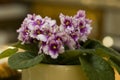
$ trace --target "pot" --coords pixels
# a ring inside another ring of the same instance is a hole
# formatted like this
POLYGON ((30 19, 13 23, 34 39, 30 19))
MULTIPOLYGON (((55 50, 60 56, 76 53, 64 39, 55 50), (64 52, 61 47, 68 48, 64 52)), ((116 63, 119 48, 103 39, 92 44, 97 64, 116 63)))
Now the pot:
POLYGON ((44 64, 39 64, 35 66, 27 69, 24 69, 22 72, 22 80, 87 80, 87 78, 84 73, 80 66, 81 65, 58 65, 44 64))

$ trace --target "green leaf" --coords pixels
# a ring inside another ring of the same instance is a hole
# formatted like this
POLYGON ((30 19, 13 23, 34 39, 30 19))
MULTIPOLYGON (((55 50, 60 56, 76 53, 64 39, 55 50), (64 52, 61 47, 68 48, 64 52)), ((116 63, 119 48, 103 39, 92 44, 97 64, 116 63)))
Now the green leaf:
MULTIPOLYGON (((69 50, 65 51, 62 55, 59 55, 64 59, 60 61, 60 64, 67 64, 68 62, 68 64, 72 62, 74 63, 74 60, 77 59, 79 60, 79 56, 82 54, 86 55, 86 53, 94 54, 95 50, 93 49, 80 49, 76 50, 69 50)), ((76 61, 75 60, 75 62, 76 62, 76 61)))
POLYGON ((113 58, 111 58, 107 61, 113 66, 114 66, 114 67, 118 72, 120 75, 120 62, 113 58))
POLYGON ((73 64, 77 65, 75 64, 80 64, 79 59, 80 54, 84 54, 84 55, 89 52, 89 53, 93 54, 91 53, 94 53, 94 49, 80 49, 76 50, 67 50, 63 53, 59 55, 57 59, 52 59, 50 56, 46 55, 45 54, 43 61, 42 59, 42 63, 51 64, 59 64, 62 65, 60 64, 65 65, 75 65, 73 64))
POLYGON ((11 46, 15 47, 28 51, 36 53, 38 53, 39 50, 38 45, 37 43, 25 44, 21 44, 21 42, 18 42, 14 44, 11 46))
POLYGON ((17 52, 18 50, 18 48, 14 48, 12 49, 8 49, 4 51, 1 53, 0 54, 0 59, 3 58, 7 57, 17 52))
POLYGON ((95 53, 100 56, 108 58, 112 57, 113 58, 114 58, 120 62, 120 53, 119 53, 111 48, 108 48, 102 45, 99 41, 93 40, 89 40, 85 43, 84 47, 90 49, 95 49, 96 52, 95 53))
POLYGON ((93 49, 99 46, 100 44, 101 46, 101 42, 97 40, 88 39, 83 45, 84 48, 87 49, 85 48, 89 49, 93 49))
POLYGON ((13 55, 8 59, 8 63, 11 68, 16 69, 24 69, 35 65, 41 62, 44 56, 43 55, 43 54, 36 56, 32 53, 28 52, 21 52, 17 53, 13 55))
POLYGON ((85 48, 94 49, 95 49, 95 54, 99 55, 100 56, 104 57, 109 60, 107 61, 114 67, 115 67, 119 74, 120 74, 120 53, 119 53, 111 48, 108 48, 102 45, 99 41, 94 40, 90 40, 90 38, 84 45, 85 48))
POLYGON ((96 48, 96 52, 97 54, 101 54, 104 55, 104 56, 109 58, 110 57, 117 59, 119 62, 120 60, 120 53, 117 53, 119 52, 112 50, 114 49, 108 48, 101 46, 100 48, 96 48))
POLYGON ((89 79, 90 80, 115 80, 114 74, 114 70, 112 68, 105 60, 100 57, 96 55, 85 55, 87 56, 81 55, 80 58, 81 66, 85 72, 89 79))

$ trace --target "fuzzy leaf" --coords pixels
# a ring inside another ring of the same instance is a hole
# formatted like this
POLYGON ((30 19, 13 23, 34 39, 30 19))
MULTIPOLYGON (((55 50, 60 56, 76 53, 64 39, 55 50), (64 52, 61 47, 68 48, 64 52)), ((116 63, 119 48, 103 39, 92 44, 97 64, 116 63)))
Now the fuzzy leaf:
POLYGON ((101 48, 96 48, 96 52, 97 54, 101 54, 105 56, 102 57, 106 56, 105 57, 109 59, 109 58, 113 58, 120 62, 120 54, 116 51, 112 50, 114 49, 103 47, 99 47, 101 48))
POLYGON ((81 54, 87 55, 85 54, 87 53, 94 54, 95 50, 93 49, 80 49, 76 50, 68 50, 64 52, 61 56, 63 59, 61 62, 60 60, 61 64, 67 64, 68 62, 68 64, 73 62, 74 64, 74 60, 76 62, 75 60, 77 59, 80 60, 78 59, 81 54))
POLYGON ((84 46, 86 48, 91 49, 95 49, 97 55, 108 58, 110 57, 114 58, 120 62, 120 53, 119 53, 111 48, 108 48, 102 45, 99 41, 93 40, 88 40, 84 46))
POLYGON ((84 54, 89 52, 89 53, 93 54, 94 53, 94 49, 80 49, 76 50, 67 50, 63 53, 59 55, 57 59, 53 59, 49 56, 45 55, 47 56, 44 56, 44 60, 43 58, 42 63, 51 64, 59 64, 62 65, 60 64, 65 65, 75 65, 73 64, 77 65, 75 64, 81 64, 79 62, 79 58, 80 54, 84 54))
POLYGON ((115 80, 114 73, 114 72, 112 68, 105 60, 98 56, 94 55, 89 55, 83 56, 84 55, 80 56, 81 67, 82 67, 89 79, 90 80, 115 80))
POLYGON ((22 69, 30 67, 35 65, 41 62, 43 58, 43 54, 36 56, 32 53, 28 52, 21 52, 17 53, 13 55, 8 59, 8 63, 11 68, 16 69, 22 69))
POLYGON ((111 48, 108 48, 102 45, 99 41, 94 40, 90 40, 90 38, 84 45, 85 48, 94 49, 95 49, 95 54, 100 55, 98 56, 106 57, 104 58, 108 59, 109 63, 114 67, 115 67, 119 74, 120 74, 120 64, 119 66, 120 62, 120 53, 119 53, 111 48))
POLYGON ((102 44, 101 43, 101 42, 97 40, 88 39, 83 45, 84 48, 87 49, 85 48, 92 49, 97 47, 102 44))
POLYGON ((14 49, 8 49, 4 51, 1 53, 0 54, 0 59, 3 58, 7 57, 17 52, 19 50, 16 48, 12 48, 14 49))
POLYGON ((114 67, 118 72, 120 75, 120 62, 119 62, 115 59, 113 58, 111 58, 108 60, 111 65, 114 66, 114 67))
POLYGON ((28 51, 36 53, 39 51, 38 45, 34 43, 28 44, 21 44, 21 42, 18 42, 14 44, 11 46, 15 47, 28 51))

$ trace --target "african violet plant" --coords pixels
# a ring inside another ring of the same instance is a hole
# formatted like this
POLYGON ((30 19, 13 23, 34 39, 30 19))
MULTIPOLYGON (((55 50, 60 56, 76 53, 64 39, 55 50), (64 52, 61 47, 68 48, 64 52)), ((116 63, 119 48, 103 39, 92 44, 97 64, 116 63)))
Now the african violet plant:
POLYGON ((32 15, 28 14, 26 18, 24 20, 21 26, 17 31, 19 34, 18 39, 19 41, 15 44, 13 45, 14 49, 8 49, 4 51, 0 54, 0 58, 10 56, 8 60, 8 63, 11 68, 16 69, 23 69, 28 68, 40 63, 48 64, 67 65, 80 65, 83 69, 90 80, 115 80, 113 67, 114 68, 120 73, 120 54, 112 49, 104 46, 98 41, 90 39, 88 39, 88 35, 90 34, 92 29, 91 24, 91 20, 86 18, 86 16, 85 11, 81 10, 79 11, 78 11, 76 15, 72 16, 68 16, 61 14, 59 15, 61 24, 59 26, 57 25, 55 20, 51 20, 51 18, 47 17, 43 18, 39 15, 35 15, 35 14, 32 15), (19 53, 18 49, 23 49, 23 51, 19 53))

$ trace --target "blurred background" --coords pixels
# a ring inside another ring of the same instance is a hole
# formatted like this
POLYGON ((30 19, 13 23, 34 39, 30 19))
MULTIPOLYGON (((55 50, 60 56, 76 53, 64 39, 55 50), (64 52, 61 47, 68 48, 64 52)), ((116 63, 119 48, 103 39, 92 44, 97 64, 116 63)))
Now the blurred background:
MULTIPOLYGON (((86 10, 87 16, 89 18, 93 20, 92 26, 93 28, 92 33, 89 37, 101 40, 104 45, 108 47, 111 47, 117 50, 118 51, 120 51, 120 0, 0 0, 0 52, 7 48, 9 44, 11 44, 17 41, 17 36, 16 29, 18 29, 20 27, 23 20, 26 16, 29 13, 34 14, 32 13, 39 14, 44 17, 44 16, 48 15, 46 16, 52 17, 52 19, 56 19, 59 24, 59 15, 62 11, 63 14, 71 15, 70 16, 75 14, 78 10, 83 9, 81 10, 86 10)), ((7 65, 6 60, 8 59, 4 59, 0 60, 0 80, 20 80, 21 75, 20 71, 11 70, 7 65)))

